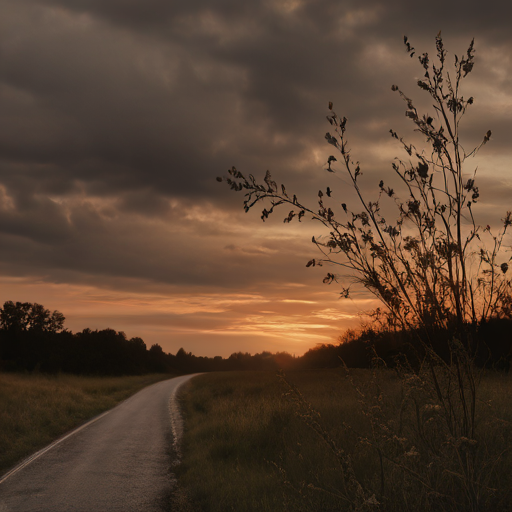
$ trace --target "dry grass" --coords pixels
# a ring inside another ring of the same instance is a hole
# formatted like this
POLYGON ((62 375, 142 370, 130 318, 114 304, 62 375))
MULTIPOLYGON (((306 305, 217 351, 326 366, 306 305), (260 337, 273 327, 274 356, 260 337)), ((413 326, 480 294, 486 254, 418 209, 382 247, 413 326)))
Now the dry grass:
MULTIPOLYGON (((275 374, 260 372, 209 374, 196 377, 182 390, 185 430, 183 445, 183 462, 179 472, 180 486, 188 493, 193 510, 208 512, 224 511, 379 510, 399 511, 478 510, 509 510, 512 468, 509 452, 512 433, 512 377, 493 374, 484 376, 479 391, 476 444, 447 437, 433 408, 426 403, 419 403, 420 416, 418 420, 413 400, 404 398, 404 382, 389 370, 352 372, 352 379, 347 379, 343 370, 290 372, 286 377, 292 387, 287 386, 275 374), (472 471, 464 477, 465 465, 472 471), (292 389, 296 384, 299 394, 292 389)), ((416 399, 422 399, 415 387, 416 399)))
POLYGON ((47 376, 43 375, 0 373, 0 465, 0 474, 25 457, 48 444, 63 434, 104 411, 109 409, 144 387, 160 380, 170 378, 170 375, 155 375, 120 377, 86 377, 66 375, 47 376))

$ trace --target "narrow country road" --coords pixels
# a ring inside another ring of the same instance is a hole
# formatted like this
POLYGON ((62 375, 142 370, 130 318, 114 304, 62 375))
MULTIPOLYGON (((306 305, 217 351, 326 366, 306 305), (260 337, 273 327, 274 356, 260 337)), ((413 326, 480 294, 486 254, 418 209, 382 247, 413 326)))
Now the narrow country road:
POLYGON ((178 387, 194 375, 187 375, 154 384, 142 390, 117 406, 34 455, 29 463, 22 464, 0 479, 0 512, 160 512, 169 509, 168 501, 173 485, 172 465, 175 460, 173 445, 181 427, 179 415, 174 397, 178 387))

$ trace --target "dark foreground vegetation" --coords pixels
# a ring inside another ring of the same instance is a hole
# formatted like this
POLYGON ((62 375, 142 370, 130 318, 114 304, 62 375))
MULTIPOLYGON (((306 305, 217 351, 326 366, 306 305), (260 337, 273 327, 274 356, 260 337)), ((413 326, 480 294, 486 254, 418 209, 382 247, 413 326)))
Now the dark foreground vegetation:
POLYGON ((442 412, 429 389, 428 375, 417 374, 404 381, 394 370, 346 370, 339 368, 334 370, 288 372, 284 379, 271 372, 220 373, 198 376, 188 383, 181 393, 186 428, 182 445, 183 459, 178 475, 181 487, 177 498, 182 510, 209 512, 244 511, 348 511, 363 510, 399 512, 404 511, 511 511, 512 459, 510 449, 512 430, 512 378, 502 373, 487 372, 481 376, 476 414, 476 431, 473 439, 448 435, 442 412), (466 472, 471 460, 473 464, 470 476, 466 472))

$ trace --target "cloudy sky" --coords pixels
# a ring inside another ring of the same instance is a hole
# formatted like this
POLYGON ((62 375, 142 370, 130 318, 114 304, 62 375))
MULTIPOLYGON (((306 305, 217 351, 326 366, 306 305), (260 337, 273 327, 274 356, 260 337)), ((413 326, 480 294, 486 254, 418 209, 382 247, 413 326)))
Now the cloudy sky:
POLYGON ((342 175, 332 176, 324 171, 330 150, 325 141, 327 104, 332 101, 338 114, 348 117, 352 153, 361 163, 370 195, 400 150, 389 136, 390 127, 407 136, 411 129, 404 115, 404 105, 390 87, 396 83, 420 104, 426 100, 414 82, 422 73, 417 60, 408 58, 402 42, 405 33, 419 52, 434 52, 434 38, 440 29, 450 52, 463 53, 474 36, 477 64, 465 87, 476 100, 462 131, 469 142, 478 142, 490 128, 494 135, 477 161, 481 200, 478 211, 485 223, 496 221, 512 204, 512 149, 512 52, 511 9, 502 2, 438 2, 307 0, 0 0, 0 300, 37 302, 64 313, 70 330, 113 328, 174 353, 182 346, 198 355, 228 355, 235 351, 285 350, 299 355, 317 343, 333 342, 346 328, 358 325, 360 313, 371 309, 376 303, 361 291, 351 300, 338 300, 339 289, 321 284, 326 271, 304 266, 317 253, 310 236, 323 233, 317 224, 283 225, 284 212, 263 225, 256 210, 245 215, 242 209, 243 198, 215 180, 232 166, 263 178, 266 170, 307 202, 313 203, 318 189, 329 183, 339 201, 350 201, 350 189, 342 175))

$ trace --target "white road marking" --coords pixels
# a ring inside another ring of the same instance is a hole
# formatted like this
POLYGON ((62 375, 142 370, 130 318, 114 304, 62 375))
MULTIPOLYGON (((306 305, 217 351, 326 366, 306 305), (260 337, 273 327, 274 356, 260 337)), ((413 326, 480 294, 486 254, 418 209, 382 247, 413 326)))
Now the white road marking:
POLYGON ((52 443, 44 448, 35 453, 23 461, 18 465, 0 478, 0 484, 19 471, 37 459, 65 440, 92 424, 111 412, 114 409, 110 409, 96 417, 62 437, 52 443))

